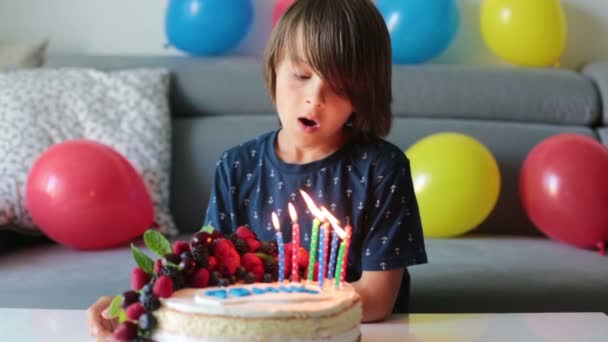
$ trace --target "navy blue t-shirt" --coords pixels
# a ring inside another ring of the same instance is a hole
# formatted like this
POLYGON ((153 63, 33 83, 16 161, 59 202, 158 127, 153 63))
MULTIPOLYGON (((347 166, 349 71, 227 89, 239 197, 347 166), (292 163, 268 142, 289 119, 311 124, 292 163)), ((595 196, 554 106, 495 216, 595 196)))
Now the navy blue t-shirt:
MULTIPOLYGON (((241 225, 247 225, 263 240, 275 240, 275 231, 271 222, 271 213, 275 211, 280 219, 284 243, 291 241, 291 221, 288 211, 288 203, 292 202, 298 214, 301 233, 300 244, 308 249, 313 218, 298 190, 306 191, 318 207, 325 206, 343 225, 348 219, 352 227, 352 237, 348 260, 347 281, 351 282, 359 279, 363 270, 373 271, 400 268, 427 262, 419 212, 411 177, 409 162, 404 153, 396 146, 381 139, 375 139, 367 142, 351 141, 326 158, 306 164, 289 164, 278 159, 275 149, 277 130, 265 134, 226 151, 217 162, 214 182, 204 223, 229 234, 241 225)), ((399 312, 407 312, 409 292, 409 275, 406 269, 399 297, 395 309, 399 312)))

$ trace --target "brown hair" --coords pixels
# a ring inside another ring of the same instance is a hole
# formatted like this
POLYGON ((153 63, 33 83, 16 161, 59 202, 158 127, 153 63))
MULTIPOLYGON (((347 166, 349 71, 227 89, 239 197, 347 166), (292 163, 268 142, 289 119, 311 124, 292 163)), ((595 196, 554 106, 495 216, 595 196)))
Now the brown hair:
POLYGON ((390 38, 384 19, 370 0, 296 0, 284 13, 273 30, 265 52, 263 68, 266 85, 274 102, 276 93, 276 68, 281 59, 298 51, 298 42, 303 41, 304 56, 297 56, 307 62, 315 72, 329 84, 333 91, 348 98, 355 109, 350 121, 354 136, 363 137, 384 137, 389 133, 392 119, 391 106, 392 99, 391 80, 391 70, 392 64, 390 38))

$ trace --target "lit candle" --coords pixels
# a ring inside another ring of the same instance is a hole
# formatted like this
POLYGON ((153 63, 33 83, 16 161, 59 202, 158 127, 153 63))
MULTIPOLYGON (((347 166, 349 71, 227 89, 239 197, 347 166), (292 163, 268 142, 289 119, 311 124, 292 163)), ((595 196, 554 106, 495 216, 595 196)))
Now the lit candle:
POLYGON ((283 284, 284 278, 285 268, 285 264, 284 249, 283 240, 280 228, 278 217, 274 211, 272 214, 272 221, 275 229, 279 255, 279 259, 278 282, 283 284))
POLYGON ((299 280, 298 267, 297 256, 299 249, 300 241, 299 243, 300 237, 300 228, 298 222, 297 224, 298 219, 296 211, 291 201, 288 205, 288 208, 292 222, 292 271, 291 282, 298 282, 299 280))
POLYGON ((309 209, 315 218, 314 219, 312 224, 311 233, 311 241, 309 251, 309 259, 307 277, 307 281, 313 281, 314 266, 316 259, 317 248, 319 233, 319 227, 320 223, 324 220, 324 216, 321 210, 317 208, 313 201, 307 193, 301 190, 300 192, 304 199, 309 209))
POLYGON ((332 232, 331 250, 329 259, 327 277, 328 279, 332 279, 334 275, 334 269, 336 261, 336 257, 338 249, 338 233, 337 229, 342 229, 339 226, 339 222, 327 209, 323 207, 322 209, 325 217, 333 227, 332 232))
POLYGON ((348 262, 348 254, 352 232, 351 226, 347 222, 347 226, 345 228, 344 233, 340 247, 337 264, 335 276, 335 285, 336 287, 345 282, 345 279, 348 262))
POLYGON ((320 232, 319 256, 318 277, 318 286, 323 287, 324 280, 326 267, 328 246, 329 228, 329 222, 326 221, 321 225, 320 232))

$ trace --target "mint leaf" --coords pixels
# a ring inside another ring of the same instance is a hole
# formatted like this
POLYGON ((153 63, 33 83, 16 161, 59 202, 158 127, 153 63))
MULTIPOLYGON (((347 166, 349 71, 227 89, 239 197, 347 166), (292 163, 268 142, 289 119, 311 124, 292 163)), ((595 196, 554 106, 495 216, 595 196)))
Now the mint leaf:
POLYGON ((118 314, 119 319, 119 323, 122 323, 127 320, 126 311, 123 309, 121 309, 119 315, 118 314))
POLYGON ((135 261, 140 268, 145 272, 152 275, 154 266, 154 261, 144 253, 135 246, 136 245, 131 244, 131 250, 135 261))
POLYGON ((153 230, 147 230, 144 234, 144 241, 147 247, 151 250, 161 258, 168 254, 172 252, 170 243, 160 232, 153 230))
POLYGON ((206 232, 210 234, 214 232, 215 230, 215 228, 213 226, 207 225, 201 228, 200 232, 206 232))
POLYGON ((123 300, 123 296, 122 295, 118 295, 113 298, 113 299, 110 305, 109 313, 108 313, 110 318, 116 318, 119 314, 123 300))

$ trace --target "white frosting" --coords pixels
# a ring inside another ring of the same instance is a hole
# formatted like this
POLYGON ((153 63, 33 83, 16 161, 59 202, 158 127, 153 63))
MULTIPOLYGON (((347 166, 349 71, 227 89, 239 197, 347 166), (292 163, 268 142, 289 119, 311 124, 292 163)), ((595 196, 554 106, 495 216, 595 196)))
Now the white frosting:
MULTIPOLYGON (((259 341, 278 342, 350 342, 359 340, 360 336, 360 330, 358 326, 350 330, 337 334, 334 336, 323 338, 305 339, 292 337, 278 336, 274 338, 272 337, 264 337, 259 341)), ((177 334, 173 334, 163 331, 159 331, 153 335, 153 339, 158 342, 236 342, 244 341, 242 337, 233 338, 223 337, 208 338, 198 337, 196 338, 177 334)), ((257 341, 254 339, 248 338, 247 341, 257 341)))
MULTIPOLYGON (((176 292, 172 297, 162 300, 164 306, 174 310, 189 313, 196 313, 237 317, 263 318, 270 317, 318 317, 330 315, 335 312, 339 312, 353 303, 357 295, 351 285, 347 284, 340 288, 334 288, 332 284, 320 289, 317 285, 307 284, 306 288, 321 292, 317 294, 295 292, 289 293, 284 292, 259 294, 249 296, 221 299, 206 295, 205 292, 221 289, 222 288, 189 289, 176 292)), ((270 284, 263 284, 242 285, 246 289, 251 290, 255 287, 262 288, 269 286, 277 287, 278 283, 270 284)), ((290 287, 293 283, 285 283, 284 286, 290 287)), ((303 284, 294 284, 298 287, 303 284)))

